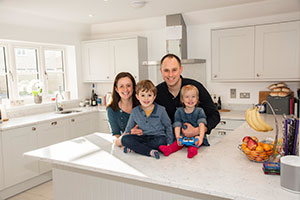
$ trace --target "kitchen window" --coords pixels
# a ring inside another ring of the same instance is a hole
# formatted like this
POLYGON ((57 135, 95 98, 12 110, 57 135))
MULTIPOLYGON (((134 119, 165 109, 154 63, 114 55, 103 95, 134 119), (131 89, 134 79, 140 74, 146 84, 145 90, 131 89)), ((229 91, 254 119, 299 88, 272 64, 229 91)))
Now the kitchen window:
POLYGON ((44 45, 34 44, 28 43, 8 42, 1 46, 0 44, 0 97, 3 99, 8 99, 12 102, 16 102, 18 100, 24 100, 25 105, 33 103, 32 87, 38 83, 43 89, 43 102, 50 101, 61 87, 61 91, 65 91, 66 86, 65 61, 65 48, 60 46, 44 45))
POLYGON ((3 100, 4 99, 8 98, 8 86, 7 73, 6 56, 6 48, 4 46, 0 46, 0 96, 3 100))

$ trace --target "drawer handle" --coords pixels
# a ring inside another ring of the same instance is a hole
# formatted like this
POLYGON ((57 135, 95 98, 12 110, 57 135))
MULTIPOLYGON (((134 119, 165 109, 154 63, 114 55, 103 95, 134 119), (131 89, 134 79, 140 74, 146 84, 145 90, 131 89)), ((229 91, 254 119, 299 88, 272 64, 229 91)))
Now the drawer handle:
POLYGON ((53 126, 57 125, 57 121, 55 121, 50 124, 53 126))
POLYGON ((221 135, 226 135, 226 132, 224 131, 218 131, 218 134, 221 135))
POLYGON ((75 122, 75 119, 71 119, 71 122, 75 122))
POLYGON ((32 127, 32 131, 36 131, 36 127, 32 127))
POLYGON ((226 123, 226 121, 220 121, 221 126, 222 125, 225 125, 226 123))

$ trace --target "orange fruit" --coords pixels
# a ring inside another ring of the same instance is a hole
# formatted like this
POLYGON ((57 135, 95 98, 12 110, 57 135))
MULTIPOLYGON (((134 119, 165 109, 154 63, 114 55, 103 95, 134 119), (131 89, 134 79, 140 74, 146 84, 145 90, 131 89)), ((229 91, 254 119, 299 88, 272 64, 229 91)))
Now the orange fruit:
POLYGON ((251 150, 250 149, 246 147, 247 148, 243 149, 245 154, 247 154, 247 155, 251 154, 251 150))
POLYGON ((258 145, 261 146, 265 143, 259 142, 258 145))
POLYGON ((260 157, 256 157, 256 161, 261 162, 259 161, 263 161, 264 160, 260 157))
POLYGON ((247 144, 243 144, 245 143, 241 144, 241 148, 243 151, 246 147, 247 149, 247 144))
POLYGON ((259 152, 264 152, 264 148, 263 147, 259 145, 260 146, 257 146, 255 150, 259 152))
POLYGON ((254 157, 255 157, 259 156, 259 152, 255 151, 251 151, 251 155, 254 157))
POLYGON ((273 148, 268 144, 263 144, 263 148, 265 151, 269 151, 273 148))

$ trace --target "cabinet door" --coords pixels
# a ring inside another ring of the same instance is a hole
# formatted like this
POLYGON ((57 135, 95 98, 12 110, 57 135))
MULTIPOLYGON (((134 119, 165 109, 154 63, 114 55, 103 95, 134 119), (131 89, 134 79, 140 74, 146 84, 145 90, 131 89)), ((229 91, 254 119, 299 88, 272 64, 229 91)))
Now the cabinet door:
MULTIPOLYGON (((66 139, 65 134, 65 127, 64 120, 59 120, 61 121, 54 120, 54 121, 43 123, 36 126, 37 137, 38 143, 38 148, 46 147, 47 146, 64 141, 66 139)), ((45 162, 39 161, 39 165, 40 173, 44 173, 51 170, 51 164, 45 162)))
POLYGON ((110 44, 112 56, 116 74, 120 72, 130 72, 138 81, 138 74, 139 74, 138 70, 139 66, 138 59, 138 45, 137 40, 138 39, 135 38, 131 39, 126 39, 111 41, 110 44))
POLYGON ((85 81, 112 81, 114 78, 114 67, 112 66, 109 49, 109 42, 107 41, 98 41, 96 42, 82 43, 82 56, 83 62, 82 60, 85 81))
POLYGON ((2 142, 2 135, 0 130, 0 178, 1 176, 0 181, 0 189, 1 191, 4 187, 4 176, 3 165, 2 150, 2 145, 3 147, 2 142))
POLYGON ((107 117, 107 113, 105 112, 99 112, 99 127, 98 131, 102 133, 109 133, 109 134, 111 133, 107 117))
POLYGON ((37 176, 39 171, 38 162, 32 158, 24 157, 23 153, 36 149, 37 149, 37 137, 35 132, 32 126, 27 126, 29 127, 18 128, 10 130, 4 131, 2 132, 3 152, 3 156, 4 170, 5 172, 4 177, 5 183, 5 187, 8 187, 26 180, 31 178, 37 176))
POLYGON ((99 113, 89 113, 91 114, 87 114, 78 116, 74 116, 68 119, 68 123, 67 134, 69 139, 71 139, 87 135, 92 133, 97 132, 98 122, 98 118, 97 114, 99 113))
POLYGON ((281 23, 276 24, 257 26, 256 29, 256 52, 255 75, 256 79, 270 79, 274 80, 283 79, 300 79, 300 34, 300 22, 299 21, 295 22, 281 23))
POLYGON ((212 80, 249 80, 254 79, 254 27, 246 27, 244 28, 236 28, 232 29, 216 30, 212 31, 212 80))

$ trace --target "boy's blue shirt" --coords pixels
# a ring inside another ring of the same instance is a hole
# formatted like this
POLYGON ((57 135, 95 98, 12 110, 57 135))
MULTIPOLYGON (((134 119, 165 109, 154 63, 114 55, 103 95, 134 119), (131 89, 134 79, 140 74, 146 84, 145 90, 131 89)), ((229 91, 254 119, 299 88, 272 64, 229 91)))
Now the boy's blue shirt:
POLYGON ((167 139, 167 143, 170 144, 173 142, 174 138, 172 125, 167 113, 164 107, 154 103, 154 108, 152 112, 148 118, 144 111, 140 106, 136 106, 132 111, 129 118, 125 131, 125 133, 130 133, 132 128, 137 124, 140 130, 141 128, 142 130, 144 135, 165 135, 167 139))

